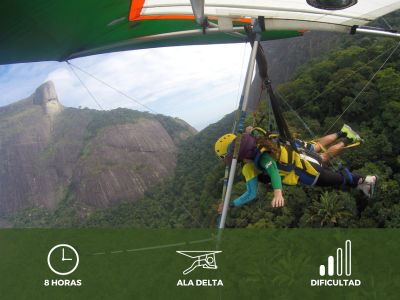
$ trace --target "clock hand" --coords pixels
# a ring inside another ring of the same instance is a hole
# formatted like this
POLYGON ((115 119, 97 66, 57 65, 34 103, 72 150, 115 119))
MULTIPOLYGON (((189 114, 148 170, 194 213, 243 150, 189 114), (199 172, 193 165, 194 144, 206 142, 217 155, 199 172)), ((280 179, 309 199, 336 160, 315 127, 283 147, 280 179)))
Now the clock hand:
POLYGON ((62 250, 62 255, 63 253, 62 257, 62 261, 72 260, 72 258, 65 258, 64 255, 64 247, 62 250))

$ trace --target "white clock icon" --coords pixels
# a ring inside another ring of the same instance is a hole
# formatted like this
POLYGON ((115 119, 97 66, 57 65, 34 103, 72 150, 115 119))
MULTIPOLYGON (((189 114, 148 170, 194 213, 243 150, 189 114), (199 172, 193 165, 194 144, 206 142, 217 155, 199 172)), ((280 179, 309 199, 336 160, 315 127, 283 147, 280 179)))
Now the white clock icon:
POLYGON ((58 244, 51 249, 48 254, 47 261, 49 268, 55 273, 59 275, 68 275, 75 271, 79 264, 79 256, 77 251, 71 245, 65 244, 58 244), (54 259, 58 261, 64 262, 75 261, 75 263, 71 269, 69 271, 63 272, 58 271, 52 266, 51 261, 52 256, 54 256, 54 259), (70 249, 68 250, 66 252, 66 249, 70 249))

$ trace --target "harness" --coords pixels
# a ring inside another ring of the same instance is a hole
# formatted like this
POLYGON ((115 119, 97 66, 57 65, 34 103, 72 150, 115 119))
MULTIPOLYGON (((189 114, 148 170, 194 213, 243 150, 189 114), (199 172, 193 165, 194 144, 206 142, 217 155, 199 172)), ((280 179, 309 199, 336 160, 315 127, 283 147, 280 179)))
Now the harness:
MULTIPOLYGON (((299 181, 304 184, 309 185, 314 185, 318 179, 319 173, 317 169, 311 164, 313 163, 321 166, 321 157, 317 154, 309 150, 303 149, 303 148, 294 150, 290 144, 283 144, 278 141, 277 142, 280 148, 280 156, 276 163, 279 170, 279 173, 282 178, 282 183, 289 185, 297 185, 299 181)), ((269 150, 264 147, 259 147, 256 152, 254 163, 257 168, 261 170, 260 159, 263 154, 269 150)))

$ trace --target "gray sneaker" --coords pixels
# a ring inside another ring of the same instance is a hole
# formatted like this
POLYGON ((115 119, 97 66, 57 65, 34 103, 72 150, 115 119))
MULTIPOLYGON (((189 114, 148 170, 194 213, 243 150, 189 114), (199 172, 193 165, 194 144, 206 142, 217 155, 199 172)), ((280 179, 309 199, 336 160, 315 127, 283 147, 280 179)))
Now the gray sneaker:
POLYGON ((358 183, 357 188, 358 189, 362 191, 368 198, 371 198, 372 197, 374 193, 377 180, 377 176, 373 175, 369 175, 359 180, 362 181, 358 183))

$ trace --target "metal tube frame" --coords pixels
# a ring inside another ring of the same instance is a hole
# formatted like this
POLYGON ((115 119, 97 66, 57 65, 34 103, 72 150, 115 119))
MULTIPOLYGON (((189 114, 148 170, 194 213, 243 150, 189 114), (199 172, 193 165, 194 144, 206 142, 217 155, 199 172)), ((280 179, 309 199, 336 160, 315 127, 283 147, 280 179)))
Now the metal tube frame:
POLYGON ((366 28, 358 27, 354 29, 354 33, 368 34, 382 36, 389 37, 400 38, 400 33, 388 31, 366 28))
POLYGON ((244 129, 244 124, 246 113, 251 82, 254 70, 256 58, 259 42, 259 37, 254 43, 250 57, 243 89, 241 99, 238 110, 240 111, 240 118, 237 130, 238 134, 235 143, 235 152, 233 156, 229 173, 229 177, 224 202, 222 213, 219 226, 219 229, 223 229, 225 226, 226 218, 229 206, 234 179, 235 174, 238 160, 237 154, 238 155, 241 139, 242 133, 244 129))

